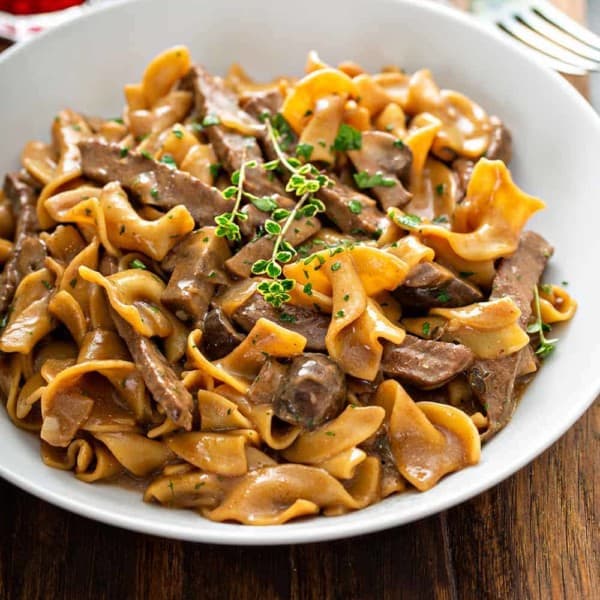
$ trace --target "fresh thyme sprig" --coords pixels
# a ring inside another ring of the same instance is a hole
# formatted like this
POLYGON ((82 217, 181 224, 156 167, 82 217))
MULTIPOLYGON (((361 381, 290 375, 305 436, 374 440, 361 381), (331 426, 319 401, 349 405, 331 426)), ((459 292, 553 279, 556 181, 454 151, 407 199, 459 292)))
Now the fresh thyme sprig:
POLYGON ((245 173, 247 168, 253 168, 257 166, 257 160, 242 162, 239 171, 234 172, 231 177, 231 181, 232 185, 224 189, 222 193, 224 198, 229 199, 236 197, 235 203, 232 211, 216 216, 214 220, 217 225, 216 234, 219 237, 224 237, 230 241, 241 241, 241 232, 236 220, 241 221, 248 219, 248 215, 239 210, 244 193, 243 186, 245 178, 245 173))
POLYGON ((285 191, 296 193, 300 198, 292 210, 277 208, 270 214, 272 218, 267 220, 264 225, 265 232, 275 238, 271 258, 258 260, 254 263, 251 270, 254 275, 266 275, 271 279, 260 283, 258 289, 267 302, 277 307, 290 300, 290 292, 296 283, 291 279, 279 279, 282 274, 284 265, 292 261, 298 254, 294 246, 284 239, 294 221, 303 216, 309 218, 325 210, 324 204, 313 195, 331 181, 310 163, 303 164, 295 158, 286 156, 279 143, 277 135, 270 120, 266 119, 267 132, 278 158, 263 165, 266 170, 274 170, 282 166, 291 173, 285 191))
POLYGON ((534 288, 534 305, 536 321, 527 327, 527 333, 531 334, 538 333, 539 335, 539 345, 535 352, 542 358, 546 358, 548 356, 555 350, 558 339, 546 339, 544 333, 550 330, 550 326, 543 322, 542 320, 539 294, 537 284, 534 288))

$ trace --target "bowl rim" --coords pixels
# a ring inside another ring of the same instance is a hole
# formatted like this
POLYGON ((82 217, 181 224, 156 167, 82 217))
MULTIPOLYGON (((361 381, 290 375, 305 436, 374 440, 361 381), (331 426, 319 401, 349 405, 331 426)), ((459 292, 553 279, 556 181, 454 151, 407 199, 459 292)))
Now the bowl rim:
MULTIPOLYGON (((463 490, 442 497, 432 505, 412 508, 407 518, 401 512, 387 511, 373 519, 347 519, 356 512, 334 518, 318 518, 311 529, 304 527, 308 521, 258 527, 224 523, 209 529, 193 529, 182 523, 175 526, 167 521, 153 521, 144 516, 121 514, 100 506, 83 502, 37 484, 25 475, 0 463, 0 477, 41 499, 73 513, 124 529, 174 539, 223 545, 281 545, 318 542, 369 534, 409 523, 436 514, 461 503, 497 485, 532 461, 553 444, 586 412, 600 393, 600 371, 595 381, 589 381, 579 394, 583 401, 577 407, 563 414, 563 420, 552 429, 552 433, 528 448, 524 454, 480 483, 472 483, 463 490)), ((500 44, 507 55, 535 66, 539 73, 570 98, 594 125, 600 139, 600 116, 575 88, 557 73, 541 66, 530 51, 510 41, 506 35, 496 31, 464 12, 431 0, 378 0, 381 4, 395 5, 400 12, 405 5, 430 14, 438 14, 465 27, 476 30, 500 44)), ((47 38, 52 38, 105 11, 117 11, 125 5, 142 4, 145 0, 115 0, 110 3, 97 5, 73 19, 51 28, 24 42, 14 45, 0 54, 0 72, 3 65, 36 45, 45 44, 47 38)), ((367 5, 369 0, 359 0, 367 5)), ((357 512, 364 514, 368 508, 357 512)))

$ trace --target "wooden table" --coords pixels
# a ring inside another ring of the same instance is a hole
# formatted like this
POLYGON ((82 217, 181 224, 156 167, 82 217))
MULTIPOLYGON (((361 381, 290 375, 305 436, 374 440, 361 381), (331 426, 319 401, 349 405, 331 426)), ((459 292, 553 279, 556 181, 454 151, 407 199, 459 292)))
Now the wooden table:
MULTIPOLYGON (((269 548, 222 547, 166 540, 120 530, 67 513, 0 480, 0 599, 105 599, 109 600, 191 598, 196 600, 341 599, 481 599, 500 600, 547 599, 592 600, 600 597, 600 538, 598 534, 600 463, 600 405, 598 401, 555 446, 508 480, 468 502, 425 520, 377 534, 329 543, 269 548)), ((555 0, 577 16, 583 17, 583 1, 555 0)), ((586 91, 585 82, 577 82, 580 90, 586 91)))

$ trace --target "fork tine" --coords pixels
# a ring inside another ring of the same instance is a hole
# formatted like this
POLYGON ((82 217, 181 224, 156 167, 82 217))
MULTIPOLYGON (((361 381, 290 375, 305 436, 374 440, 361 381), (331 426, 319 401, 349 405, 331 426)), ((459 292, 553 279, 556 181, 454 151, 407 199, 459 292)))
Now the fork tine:
POLYGON ((571 66, 589 71, 595 71, 600 69, 600 65, 598 63, 585 59, 553 42, 514 19, 510 18, 505 18, 498 23, 503 29, 526 44, 547 55, 571 66))
POLYGON ((548 2, 540 0, 538 0, 532 4, 532 9, 543 18, 572 35, 572 36, 596 49, 600 50, 600 37, 589 30, 572 19, 548 2))
POLYGON ((535 12, 523 11, 516 15, 516 18, 535 31, 543 35, 552 41, 577 54, 585 58, 596 62, 600 62, 600 52, 581 42, 563 30, 551 24, 545 19, 539 16, 535 12))

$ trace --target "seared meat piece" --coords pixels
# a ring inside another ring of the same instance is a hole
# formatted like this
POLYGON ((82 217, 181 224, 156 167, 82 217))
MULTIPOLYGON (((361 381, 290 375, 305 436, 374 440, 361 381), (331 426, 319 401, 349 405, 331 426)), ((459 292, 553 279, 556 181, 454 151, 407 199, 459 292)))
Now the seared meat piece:
POLYGON ((347 153, 358 172, 365 171, 371 175, 381 171, 383 176, 394 181, 395 185, 389 187, 379 186, 373 188, 373 192, 380 202, 382 207, 385 211, 392 207, 402 207, 410 200, 411 195, 404 187, 403 182, 408 182, 412 160, 412 153, 408 146, 403 145, 399 147, 395 145, 396 139, 393 135, 379 131, 367 131, 362 133, 362 146, 360 150, 354 150, 347 153))
MULTIPOLYGON (((476 360, 468 372, 469 382, 475 394, 486 411, 489 421, 489 428, 481 439, 489 439, 510 420, 516 406, 516 398, 514 393, 515 381, 522 370, 523 361, 530 362, 530 353, 527 347, 517 352, 502 358, 486 360, 476 360)), ((508 296, 514 300, 521 312, 520 325, 525 329, 531 316, 531 305, 533 298, 533 289, 538 283, 553 249, 547 241, 534 232, 523 232, 519 246, 515 253, 501 262, 494 280, 490 300, 508 296)))
POLYGON ((458 185, 457 188, 457 202, 460 202, 465 196, 475 163, 469 159, 463 158, 458 158, 452 162, 451 166, 457 180, 458 185))
POLYGON ((332 175, 328 174, 334 185, 321 188, 317 193, 317 197, 325 204, 327 217, 345 233, 349 233, 360 236, 377 237, 382 230, 387 220, 386 215, 377 208, 376 203, 373 199, 344 184, 332 175), (360 204, 359 210, 353 208, 360 204))
POLYGON ((253 404, 264 404, 273 402, 280 387, 289 370, 289 365, 285 365, 270 357, 266 361, 249 389, 248 396, 249 401, 253 404))
POLYGON ((277 309, 267 302, 260 293, 255 293, 232 314, 232 320, 245 331, 249 332, 260 318, 266 318, 285 328, 301 334, 308 340, 306 348, 310 350, 325 351, 325 338, 331 317, 316 310, 287 304, 282 309, 277 309))
POLYGON ((263 114, 267 112, 273 115, 280 111, 283 101, 283 96, 278 89, 269 89, 271 90, 244 92, 240 102, 243 109, 249 114, 256 119, 260 119, 263 114))
POLYGON ((173 422, 187 430, 192 429, 192 415, 194 408, 194 402, 192 397, 154 342, 148 338, 137 333, 129 323, 112 310, 111 313, 118 332, 125 342, 132 357, 148 389, 156 402, 163 407, 167 415, 173 422))
POLYGON ((211 360, 216 360, 225 356, 235 349, 244 339, 245 335, 236 331, 233 325, 224 313, 221 308, 217 307, 210 310, 206 315, 203 326, 203 335, 201 345, 201 350, 204 355, 211 360))
POLYGON ((343 410, 346 399, 346 385, 344 373, 335 362, 324 354, 312 353, 304 353, 293 358, 289 366, 287 373, 283 378, 277 392, 273 405, 276 416, 289 423, 312 429, 337 416, 343 410))
POLYGON ((189 174, 131 151, 125 157, 121 157, 121 147, 115 144, 107 144, 91 140, 80 142, 83 175, 104 184, 116 180, 124 187, 141 197, 142 202, 167 209, 182 204, 187 208, 197 224, 201 226, 214 224, 214 217, 231 209, 231 201, 224 199, 219 190, 206 184, 189 174))
POLYGON ((225 238, 217 237, 214 227, 205 227, 200 230, 188 234, 180 243, 175 246, 163 261, 162 265, 165 270, 172 271, 168 284, 162 294, 161 300, 167 306, 182 320, 192 320, 195 327, 201 327, 217 284, 227 283, 227 279, 224 273, 224 261, 231 255, 225 238))
MULTIPOLYGON (((251 274, 251 268, 254 262, 260 259, 267 259, 271 256, 274 244, 274 239, 270 237, 260 237, 245 244, 236 254, 226 261, 226 267, 233 276, 241 278, 248 278, 251 274)), ((295 221, 285 235, 285 239, 294 246, 297 246, 317 233, 321 227, 321 223, 317 218, 302 217, 295 221)))
POLYGON ((0 314, 5 313, 11 304, 15 291, 22 279, 28 274, 42 268, 46 254, 45 246, 35 234, 38 226, 36 207, 37 196, 34 189, 29 185, 21 181, 17 173, 11 173, 6 176, 4 183, 4 192, 13 205, 13 210, 17 217, 17 221, 13 248, 0 277, 0 314))
POLYGON ((408 334, 401 345, 395 345, 388 342, 385 343, 381 366, 384 374, 423 389, 433 389, 443 385, 460 373, 466 370, 474 362, 474 356, 472 351, 464 345, 431 340, 424 340, 408 334))
MULTIPOLYGON (((285 191, 281 183, 262 168, 262 154, 256 139, 231 130, 220 124, 216 124, 206 127, 206 133, 220 161, 228 172, 232 173, 240 168, 243 162, 253 160, 258 161, 258 167, 246 170, 245 188, 255 195, 262 196, 275 194, 284 195, 285 191)), ((186 78, 184 85, 193 90, 198 114, 201 118, 216 117, 223 123, 234 121, 242 123, 257 135, 263 130, 261 124, 238 106, 237 96, 226 88, 222 79, 211 75, 201 67, 196 67, 186 78)))
POLYGON ((495 117, 491 117, 490 120, 493 126, 491 141, 485 154, 486 158, 493 160, 502 160, 507 166, 510 162, 512 157, 512 137, 510 132, 505 126, 499 118, 495 117))
POLYGON ((427 309, 437 307, 456 307, 468 305, 483 300, 483 294, 476 286, 458 277, 451 271, 434 262, 423 262, 416 265, 410 272, 404 283, 393 292, 394 296, 405 306, 427 309))

